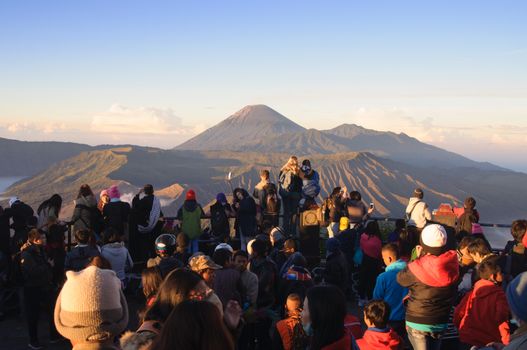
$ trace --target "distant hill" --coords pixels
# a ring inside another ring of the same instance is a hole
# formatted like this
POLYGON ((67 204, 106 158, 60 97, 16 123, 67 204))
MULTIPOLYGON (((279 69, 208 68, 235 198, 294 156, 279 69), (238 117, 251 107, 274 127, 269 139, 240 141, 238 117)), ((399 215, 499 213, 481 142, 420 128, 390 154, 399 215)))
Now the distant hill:
POLYGON ((79 154, 79 153, 93 149, 93 147, 83 144, 64 142, 32 142, 22 141, 0 138, 0 164, 1 176, 26 176, 36 174, 46 169, 52 164, 79 154))
MULTIPOLYGON (((199 202, 206 206, 220 192, 230 193, 230 188, 225 179, 228 172, 233 172, 232 186, 252 189, 259 180, 259 171, 263 168, 270 168, 272 181, 276 181, 278 170, 289 155, 282 153, 259 153, 223 151, 168 151, 138 147, 124 147, 112 149, 84 152, 77 156, 61 162, 45 171, 10 188, 8 195, 16 194, 34 207, 53 193, 60 193, 64 198, 66 217, 71 215, 72 202, 81 184, 88 182, 96 193, 112 184, 118 184, 125 198, 130 200, 140 187, 151 182, 162 199, 164 213, 174 216, 184 199, 184 192, 191 188, 196 190, 199 202)), ((525 214, 524 198, 527 194, 527 175, 519 173, 481 170, 473 168, 442 172, 416 167, 378 157, 370 153, 349 152, 332 154, 320 154, 308 156, 321 177, 322 197, 327 195, 335 186, 344 186, 349 190, 361 191, 365 202, 374 201, 379 215, 402 216, 408 197, 416 186, 425 189, 425 199, 434 209, 442 202, 460 204, 467 195, 473 195, 478 201, 478 208, 484 221, 508 222, 525 214)))
POLYGON ((265 140, 271 135, 273 136, 304 131, 305 129, 269 107, 264 105, 252 105, 245 107, 223 121, 175 148, 178 150, 243 150, 245 145, 265 140))

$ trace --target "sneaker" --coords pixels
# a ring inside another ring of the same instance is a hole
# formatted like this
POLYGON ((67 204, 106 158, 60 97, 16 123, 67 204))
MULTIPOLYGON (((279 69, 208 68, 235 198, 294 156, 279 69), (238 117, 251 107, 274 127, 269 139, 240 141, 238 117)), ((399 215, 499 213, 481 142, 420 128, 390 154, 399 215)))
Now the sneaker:
POLYGON ((29 343, 28 346, 30 349, 36 350, 40 350, 44 349, 44 346, 43 346, 38 343, 29 343))

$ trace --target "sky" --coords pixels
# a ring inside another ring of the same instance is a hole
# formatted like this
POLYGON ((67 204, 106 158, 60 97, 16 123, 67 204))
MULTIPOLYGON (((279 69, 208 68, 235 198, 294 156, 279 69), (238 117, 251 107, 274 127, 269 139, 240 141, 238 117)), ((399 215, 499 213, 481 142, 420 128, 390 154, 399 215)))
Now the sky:
POLYGON ((99 144, 129 143, 171 148, 221 121, 246 105, 266 104, 304 127, 326 129, 345 123, 354 123, 372 129, 406 133, 420 140, 480 161, 487 161, 527 173, 527 32, 527 2, 523 1, 292 1, 106 1, 34 1, 2 0, 0 4, 0 137, 24 140, 55 140, 99 144))

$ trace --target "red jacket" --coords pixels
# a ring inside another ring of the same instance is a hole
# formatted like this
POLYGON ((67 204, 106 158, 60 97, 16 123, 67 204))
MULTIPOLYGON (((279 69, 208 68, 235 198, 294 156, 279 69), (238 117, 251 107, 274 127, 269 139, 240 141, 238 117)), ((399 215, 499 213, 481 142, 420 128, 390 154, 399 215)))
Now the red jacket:
POLYGON ((403 342, 399 335, 391 329, 368 328, 364 334, 362 339, 357 340, 357 344, 360 350, 397 350, 402 349, 403 342))
POLYGON ((474 286, 473 290, 469 292, 465 295, 460 303, 455 309, 453 321, 459 330, 459 334, 460 340, 464 343, 480 347, 492 342, 500 342, 508 345, 510 333, 508 322, 510 313, 505 294, 502 288, 487 280, 478 280, 474 286))
POLYGON ((359 339, 363 337, 363 333, 360 321, 358 318, 350 314, 347 314, 344 320, 344 324, 345 330, 348 335, 352 335, 355 339, 359 339))

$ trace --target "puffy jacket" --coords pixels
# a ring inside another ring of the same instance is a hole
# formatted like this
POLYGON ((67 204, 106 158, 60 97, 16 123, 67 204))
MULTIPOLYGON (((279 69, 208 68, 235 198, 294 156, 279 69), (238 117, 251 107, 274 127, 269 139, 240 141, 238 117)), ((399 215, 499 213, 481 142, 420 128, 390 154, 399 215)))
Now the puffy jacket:
POLYGON ((402 340, 396 332, 389 328, 385 329, 373 328, 368 328, 361 339, 357 340, 357 344, 360 350, 395 350, 402 349, 402 340))
POLYGON ((459 305, 456 307, 454 315, 454 324, 458 327, 459 331, 460 340, 464 343, 481 347, 492 342, 501 342, 508 345, 510 333, 508 322, 510 313, 505 293, 502 288, 487 280, 479 280, 474 286, 473 290, 465 295, 459 305))
POLYGON ((123 242, 116 242, 107 244, 101 247, 101 256, 105 258, 110 262, 112 269, 120 280, 124 281, 126 277, 125 272, 133 267, 133 262, 129 253, 128 249, 125 247, 123 242))
POLYGON ((99 249, 95 246, 87 245, 83 245, 79 244, 67 253, 64 266, 66 271, 68 270, 79 271, 85 268, 89 261, 92 257, 100 255, 99 249))
POLYGON ((459 278, 459 265, 456 252, 451 250, 439 256, 427 255, 421 257, 411 263, 404 269, 397 274, 397 281, 400 285, 409 289, 409 294, 407 302, 406 317, 406 321, 427 325, 448 324, 451 308, 454 302, 457 290, 457 282, 459 278))
POLYGON ((420 199, 415 197, 411 197, 409 201, 408 205, 405 211, 407 215, 411 215, 408 221, 408 226, 414 226, 418 228, 424 228, 427 222, 431 220, 432 216, 427 204, 420 199))
POLYGON ((71 221, 74 223, 73 230, 76 231, 80 229, 88 229, 86 228, 94 229, 94 225, 98 218, 95 218, 96 212, 97 203, 93 195, 85 197, 80 197, 74 201, 75 207, 71 221))
POLYGON ((397 283, 397 274, 407 266, 407 263, 402 260, 398 260, 386 267, 385 272, 380 274, 377 278, 375 288, 373 292, 373 299, 381 299, 387 302, 390 305, 391 311, 389 321, 400 321, 405 319, 405 311, 403 303, 403 300, 408 293, 408 289, 403 287, 397 283))

